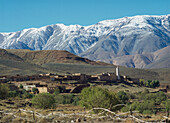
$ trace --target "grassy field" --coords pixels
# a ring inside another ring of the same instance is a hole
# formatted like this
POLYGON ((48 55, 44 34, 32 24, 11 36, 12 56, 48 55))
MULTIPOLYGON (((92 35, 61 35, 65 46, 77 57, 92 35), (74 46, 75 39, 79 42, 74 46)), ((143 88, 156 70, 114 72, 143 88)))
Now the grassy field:
POLYGON ((14 75, 18 74, 25 75, 30 75, 44 73, 53 72, 51 71, 46 68, 44 68, 38 65, 32 64, 25 62, 15 61, 11 60, 3 59, 0 58, 0 75, 14 75))

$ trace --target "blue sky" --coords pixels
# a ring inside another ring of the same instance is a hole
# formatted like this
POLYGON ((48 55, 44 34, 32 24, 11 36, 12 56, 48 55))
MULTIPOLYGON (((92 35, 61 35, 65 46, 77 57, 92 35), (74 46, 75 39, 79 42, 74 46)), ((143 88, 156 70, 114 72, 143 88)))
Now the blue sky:
POLYGON ((40 27, 53 24, 62 23, 66 25, 76 24, 83 25, 91 25, 103 20, 110 19, 114 19, 121 18, 126 16, 145 15, 165 15, 170 14, 170 0, 0 0, 0 32, 12 32, 21 30, 27 28, 36 27, 40 27))

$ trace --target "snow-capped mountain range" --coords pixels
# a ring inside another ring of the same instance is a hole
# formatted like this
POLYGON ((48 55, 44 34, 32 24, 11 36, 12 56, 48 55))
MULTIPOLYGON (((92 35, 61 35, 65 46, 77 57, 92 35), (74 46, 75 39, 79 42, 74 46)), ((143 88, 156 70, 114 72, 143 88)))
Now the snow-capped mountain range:
POLYGON ((144 54, 151 53, 157 51, 170 45, 170 14, 168 15, 158 16, 140 15, 142 16, 125 17, 120 19, 110 20, 105 20, 93 25, 87 26, 73 25, 67 26, 63 24, 58 24, 45 26, 40 28, 35 28, 25 29, 21 31, 9 33, 0 33, 0 48, 7 49, 20 49, 43 50, 66 50, 74 54, 81 56, 86 57, 92 60, 98 60, 110 63, 115 63, 120 64, 114 61, 116 57, 121 57, 125 55, 129 55, 144 54))

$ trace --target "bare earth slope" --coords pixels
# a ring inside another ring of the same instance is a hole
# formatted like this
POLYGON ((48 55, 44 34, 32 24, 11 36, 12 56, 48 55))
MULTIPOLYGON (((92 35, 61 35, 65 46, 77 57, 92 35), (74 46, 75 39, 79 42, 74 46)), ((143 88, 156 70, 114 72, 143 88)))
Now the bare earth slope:
POLYGON ((6 50, 20 57, 26 61, 29 62, 36 64, 40 64, 53 63, 72 63, 83 64, 100 65, 108 65, 107 63, 99 62, 92 61, 86 58, 82 58, 73 54, 68 52, 69 51, 59 50, 44 50, 36 51, 26 50, 22 50, 16 49, 18 50, 12 49, 8 49, 10 50, 6 50))

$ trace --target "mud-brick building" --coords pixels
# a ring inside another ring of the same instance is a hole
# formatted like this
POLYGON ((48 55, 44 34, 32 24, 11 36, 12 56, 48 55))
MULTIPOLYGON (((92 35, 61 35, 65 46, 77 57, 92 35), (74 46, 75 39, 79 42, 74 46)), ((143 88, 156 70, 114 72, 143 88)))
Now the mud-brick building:
POLYGON ((76 73, 72 75, 72 80, 86 81, 90 79, 91 76, 89 75, 78 73, 76 73))
POLYGON ((117 76, 113 73, 103 73, 100 75, 98 75, 98 80, 103 81, 117 81, 117 76))

